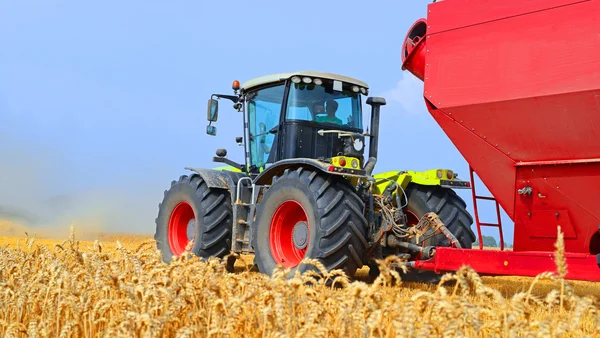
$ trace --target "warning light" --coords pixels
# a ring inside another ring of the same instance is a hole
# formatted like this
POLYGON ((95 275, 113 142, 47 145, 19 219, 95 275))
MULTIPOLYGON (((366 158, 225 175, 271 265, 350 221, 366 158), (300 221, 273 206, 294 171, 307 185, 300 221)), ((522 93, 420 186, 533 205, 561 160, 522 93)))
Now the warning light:
POLYGON ((342 156, 339 160, 339 164, 344 167, 344 165, 345 167, 347 163, 345 158, 343 157, 342 156))
POLYGON ((235 91, 239 90, 240 88, 240 82, 238 80, 234 80, 232 85, 232 89, 235 91))
POLYGON ((333 172, 335 168, 333 166, 329 166, 328 170, 329 172, 333 172))

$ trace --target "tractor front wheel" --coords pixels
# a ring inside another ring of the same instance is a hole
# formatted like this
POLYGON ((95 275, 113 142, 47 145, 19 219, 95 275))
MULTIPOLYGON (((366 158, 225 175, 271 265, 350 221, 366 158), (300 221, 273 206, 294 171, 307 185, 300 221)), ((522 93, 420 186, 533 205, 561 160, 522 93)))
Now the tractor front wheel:
POLYGON ((169 190, 165 191, 164 199, 159 205, 159 212, 156 221, 156 232, 154 237, 162 254, 164 262, 169 263, 173 256, 181 256, 188 248, 191 253, 203 258, 216 257, 222 258, 230 252, 231 244, 232 214, 232 207, 230 195, 227 190, 209 188, 204 180, 197 173, 190 176, 182 175, 178 181, 173 181, 169 190))
POLYGON ((342 178, 306 168, 300 168, 294 171, 286 170, 281 177, 274 177, 271 187, 267 190, 257 209, 257 217, 254 223, 252 244, 255 251, 255 262, 260 272, 271 276, 277 264, 292 270, 291 274, 298 270, 302 273, 308 270, 317 270, 310 264, 299 264, 303 259, 307 258, 319 260, 327 270, 342 269, 349 277, 353 277, 356 270, 362 267, 367 246, 367 221, 364 216, 364 205, 352 186, 342 178))

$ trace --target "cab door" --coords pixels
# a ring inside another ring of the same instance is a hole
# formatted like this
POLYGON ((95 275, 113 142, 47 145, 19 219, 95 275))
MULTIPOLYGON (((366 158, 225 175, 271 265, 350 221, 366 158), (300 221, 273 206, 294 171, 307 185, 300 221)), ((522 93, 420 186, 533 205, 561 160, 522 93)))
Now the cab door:
POLYGON ((275 85, 259 89, 248 94, 248 109, 250 156, 250 170, 253 172, 262 171, 265 167, 265 165, 274 163, 277 159, 277 127, 280 122, 281 111, 285 90, 285 83, 275 85), (271 132, 274 128, 276 132, 271 132))

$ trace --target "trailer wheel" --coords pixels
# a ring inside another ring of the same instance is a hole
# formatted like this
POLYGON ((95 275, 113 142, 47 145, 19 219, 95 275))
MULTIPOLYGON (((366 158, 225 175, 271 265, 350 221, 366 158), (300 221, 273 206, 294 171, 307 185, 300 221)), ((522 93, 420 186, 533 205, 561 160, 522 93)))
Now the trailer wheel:
POLYGON ((169 263, 173 256, 179 256, 184 252, 190 241, 194 241, 190 251, 201 258, 217 257, 222 258, 231 251, 232 207, 230 194, 227 190, 209 188, 204 180, 197 173, 190 176, 182 175, 178 181, 173 181, 169 190, 165 190, 164 199, 159 205, 159 212, 156 221, 156 232, 154 237, 162 254, 164 262, 169 263))
MULTIPOLYGON (((409 183, 405 192, 407 196, 408 202, 405 212, 408 217, 408 223, 416 225, 421 218, 428 212, 433 212, 437 214, 450 232, 456 237, 462 248, 472 248, 472 243, 477 239, 471 228, 473 219, 467 210, 465 201, 451 189, 438 186, 427 186, 409 183)), ((432 271, 419 270, 411 269, 408 273, 403 275, 402 278, 407 281, 415 281, 431 283, 438 283, 442 276, 432 271)), ((450 242, 443 234, 439 234, 423 242, 423 246, 451 246, 450 242)))
POLYGON ((274 177, 271 186, 266 192, 257 208, 257 216, 253 226, 253 235, 252 244, 255 251, 255 262, 261 272, 271 276, 276 266, 281 265, 292 270, 291 274, 298 270, 302 273, 309 270, 317 270, 310 264, 299 264, 305 257, 319 260, 328 271, 335 269, 343 269, 348 276, 352 278, 357 270, 363 266, 367 247, 367 222, 364 216, 364 205, 351 185, 342 178, 306 168, 300 168, 294 171, 286 170, 281 177, 274 177))

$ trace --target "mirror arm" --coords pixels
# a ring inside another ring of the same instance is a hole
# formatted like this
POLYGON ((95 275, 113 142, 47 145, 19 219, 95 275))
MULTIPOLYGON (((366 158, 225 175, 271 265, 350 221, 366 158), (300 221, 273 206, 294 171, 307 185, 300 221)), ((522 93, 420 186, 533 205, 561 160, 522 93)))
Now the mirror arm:
POLYGON ((217 162, 224 163, 241 170, 244 171, 245 171, 245 169, 244 165, 238 163, 227 158, 223 157, 215 157, 217 156, 213 157, 213 162, 217 162))
POLYGON ((238 103, 239 101, 239 96, 234 95, 216 94, 212 94, 211 97, 212 98, 214 97, 227 99, 233 102, 234 103, 238 103))

